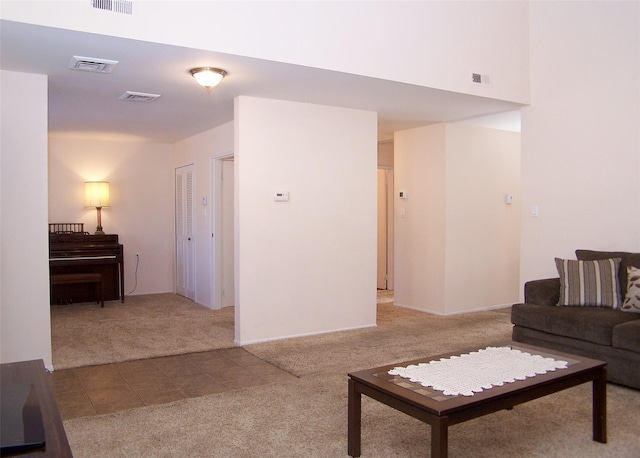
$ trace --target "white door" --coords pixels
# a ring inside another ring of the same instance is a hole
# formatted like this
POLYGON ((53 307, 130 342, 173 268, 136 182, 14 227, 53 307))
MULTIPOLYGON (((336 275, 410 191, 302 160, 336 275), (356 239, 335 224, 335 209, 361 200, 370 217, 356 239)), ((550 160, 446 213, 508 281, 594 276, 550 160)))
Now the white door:
POLYGON ((175 268, 176 288, 176 293, 195 301, 195 248, 193 216, 194 208, 194 195, 193 190, 194 166, 192 165, 176 168, 175 173, 175 228, 176 264, 175 268))

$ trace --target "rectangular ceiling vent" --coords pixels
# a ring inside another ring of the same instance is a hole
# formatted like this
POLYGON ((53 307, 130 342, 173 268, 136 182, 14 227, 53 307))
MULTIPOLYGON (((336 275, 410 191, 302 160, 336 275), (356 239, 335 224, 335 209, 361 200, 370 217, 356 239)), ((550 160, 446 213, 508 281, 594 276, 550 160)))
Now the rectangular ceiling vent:
POLYGON ((140 92, 127 91, 119 97, 120 100, 136 102, 140 102, 149 103, 155 100, 161 96, 157 94, 142 93, 140 92))
POLYGON ((92 0, 92 4, 93 8, 99 9, 125 14, 132 15, 132 1, 122 0, 92 0))
POLYGON ((98 73, 111 73, 112 71, 118 63, 118 61, 111 60, 77 56, 73 56, 69 64, 69 69, 83 71, 98 73))

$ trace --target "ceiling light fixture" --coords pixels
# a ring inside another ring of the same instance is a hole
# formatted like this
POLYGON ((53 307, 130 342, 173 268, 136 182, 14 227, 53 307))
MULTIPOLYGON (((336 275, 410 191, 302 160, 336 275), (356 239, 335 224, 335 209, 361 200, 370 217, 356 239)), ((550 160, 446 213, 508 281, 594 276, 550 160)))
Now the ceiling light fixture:
POLYGON ((190 69, 190 74, 194 77, 197 82, 208 91, 217 86, 227 74, 227 72, 221 69, 210 67, 201 67, 197 68, 190 69))

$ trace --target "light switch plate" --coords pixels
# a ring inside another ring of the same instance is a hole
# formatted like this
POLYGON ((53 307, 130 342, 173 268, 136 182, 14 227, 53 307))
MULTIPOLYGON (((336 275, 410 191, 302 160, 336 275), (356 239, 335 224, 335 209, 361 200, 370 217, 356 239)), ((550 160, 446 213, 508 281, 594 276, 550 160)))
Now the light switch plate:
POLYGON ((273 196, 273 200, 277 202, 285 202, 289 200, 289 192, 287 191, 276 191, 273 196))

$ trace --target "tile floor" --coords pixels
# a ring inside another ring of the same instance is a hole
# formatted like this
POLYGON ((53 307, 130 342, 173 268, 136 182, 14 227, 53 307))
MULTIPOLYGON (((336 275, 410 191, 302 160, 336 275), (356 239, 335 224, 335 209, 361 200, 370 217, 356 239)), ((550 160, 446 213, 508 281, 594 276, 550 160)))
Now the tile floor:
POLYGON ((296 377, 252 355, 242 348, 234 348, 206 352, 156 358, 119 363, 53 371, 48 377, 63 420, 79 417, 109 413, 127 409, 169 402, 242 388, 292 380, 296 377))

